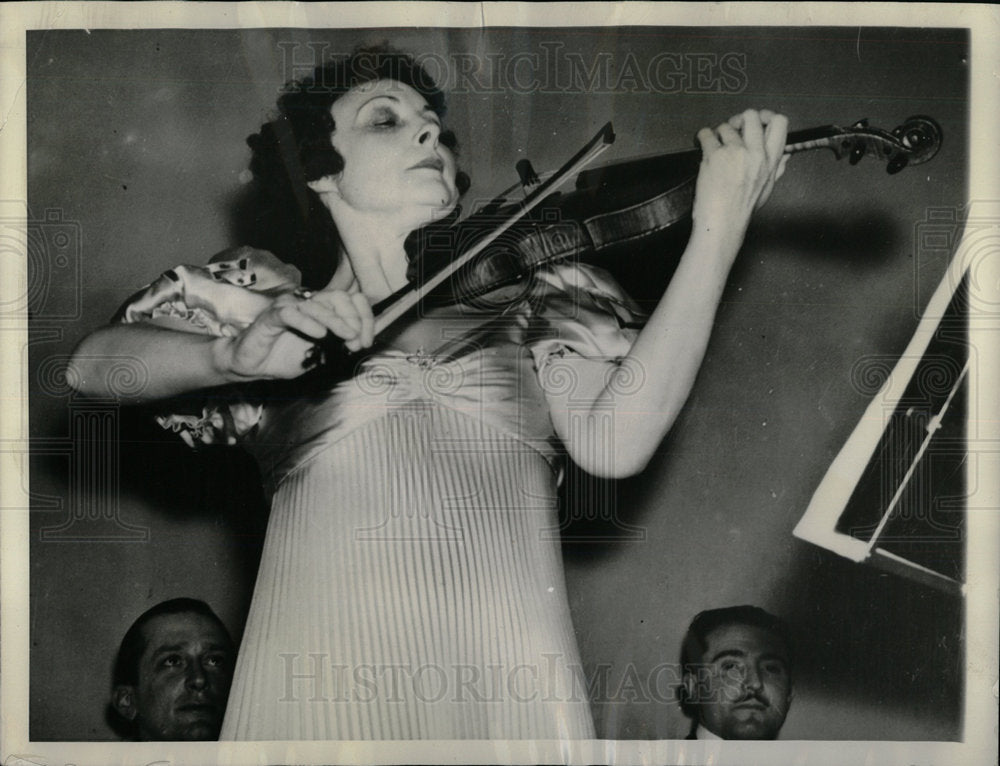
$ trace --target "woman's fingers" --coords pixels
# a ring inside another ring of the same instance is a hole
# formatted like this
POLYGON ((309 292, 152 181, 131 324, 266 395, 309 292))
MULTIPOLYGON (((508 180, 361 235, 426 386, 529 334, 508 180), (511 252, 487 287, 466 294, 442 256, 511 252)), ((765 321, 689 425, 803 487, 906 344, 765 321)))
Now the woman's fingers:
POLYGON ((319 293, 316 297, 321 299, 325 299, 329 301, 329 305, 338 316, 342 319, 353 329, 356 334, 361 332, 361 321, 355 304, 349 294, 340 290, 319 293))
POLYGON ((748 148, 752 150, 762 148, 768 157, 769 165, 776 167, 778 161, 783 154, 787 132, 787 120, 785 116, 766 109, 758 110, 748 109, 732 117, 724 124, 737 131, 748 148))
MULTIPOLYGON (((758 110, 748 109, 730 118, 726 124, 728 128, 738 132, 747 151, 761 158, 763 163, 757 169, 759 189, 755 207, 759 207, 769 197, 775 182, 784 172, 787 161, 785 151, 788 121, 785 116, 767 109, 758 110)), ((736 141, 723 139, 725 143, 735 145, 736 141)), ((723 130, 720 126, 719 133, 723 136, 723 130)))
POLYGON ((324 322, 317 318, 301 311, 300 307, 291 303, 287 303, 280 305, 276 305, 273 309, 273 315, 276 322, 272 321, 280 330, 290 329, 311 338, 318 339, 325 337, 328 331, 328 326, 324 322))
POLYGON ((320 322, 331 332, 344 340, 350 350, 371 346, 374 339, 374 319, 369 302, 361 293, 350 294, 341 290, 329 290, 316 293, 310 298, 299 302, 298 307, 303 313, 320 322))
POLYGON ((703 153, 708 153, 717 148, 721 145, 718 137, 715 131, 708 127, 704 127, 697 132, 696 137, 701 147, 703 153))
POLYGON ((767 174, 766 182, 757 204, 759 208, 769 197, 777 180, 784 172, 788 157, 785 153, 785 149, 787 138, 787 118, 783 115, 774 113, 769 110, 761 110, 761 119, 766 126, 763 137, 767 174))
POLYGON ((763 151, 763 141, 764 129, 761 120, 760 114, 754 110, 746 110, 740 116, 742 125, 741 132, 743 140, 748 149, 752 151, 763 151))
POLYGON ((323 336, 328 331, 346 341, 356 338, 360 327, 360 322, 355 315, 352 320, 347 318, 334 309, 315 299, 302 300, 296 308, 301 314, 317 321, 324 327, 323 336))
POLYGON ((350 297, 354 304, 361 321, 359 340, 361 347, 368 347, 372 345, 374 341, 374 334, 375 318, 370 304, 365 296, 361 293, 353 293, 350 297))
POLYGON ((772 111, 748 109, 731 117, 714 129, 704 128, 698 133, 703 155, 696 186, 693 216, 705 226, 705 231, 730 232, 732 237, 741 236, 751 213, 768 198, 777 179, 783 174, 787 160, 784 150, 787 138, 787 118, 772 111))
POLYGON ((725 145, 739 145, 743 143, 740 133, 734 126, 727 122, 719 125, 716 131, 721 142, 725 145))
POLYGON ((775 174, 775 180, 781 178, 785 172, 786 166, 790 156, 789 154, 783 154, 779 162, 778 168, 775 174))
POLYGON ((768 159, 769 166, 775 173, 782 158, 787 156, 784 152, 787 140, 788 119, 783 115, 774 113, 769 110, 762 110, 761 118, 766 126, 764 133, 765 152, 768 159))

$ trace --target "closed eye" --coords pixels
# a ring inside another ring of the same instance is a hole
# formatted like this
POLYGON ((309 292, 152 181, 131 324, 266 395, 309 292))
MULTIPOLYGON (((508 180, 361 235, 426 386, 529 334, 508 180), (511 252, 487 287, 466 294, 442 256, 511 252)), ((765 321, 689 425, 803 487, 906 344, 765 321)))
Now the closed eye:
POLYGON ((397 126, 400 122, 398 115, 392 109, 384 107, 373 110, 370 119, 370 124, 375 127, 382 128, 391 128, 397 126))

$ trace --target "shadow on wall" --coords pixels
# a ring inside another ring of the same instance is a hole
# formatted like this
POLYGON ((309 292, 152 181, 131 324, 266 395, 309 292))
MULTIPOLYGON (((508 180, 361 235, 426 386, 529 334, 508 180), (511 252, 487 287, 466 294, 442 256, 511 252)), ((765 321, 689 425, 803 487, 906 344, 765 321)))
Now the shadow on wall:
MULTIPOLYGON (((794 250, 794 258, 804 263, 812 259, 835 260, 853 269, 875 271, 884 263, 893 263, 899 259, 899 243, 902 238, 897 217, 885 211, 859 211, 854 218, 814 213, 792 217, 765 213, 751 226, 744 249, 734 267, 729 283, 740 283, 759 258, 770 252, 794 250)), ((649 497, 650 476, 642 475, 623 481, 600 480, 588 475, 572 465, 568 465, 560 496, 560 527, 566 556, 578 561, 597 561, 634 540, 656 500, 649 497)), ((690 233, 689 218, 624 262, 610 257, 604 264, 631 296, 647 310, 652 310, 668 284, 690 233), (665 246, 669 256, 661 255, 665 246)), ((664 475, 670 474, 670 457, 675 439, 684 429, 685 409, 657 450, 656 469, 664 475)), ((790 519, 788 537, 797 519, 790 519)))
MULTIPOLYGON (((157 425, 149 411, 141 407, 123 407, 118 410, 118 489, 121 497, 135 497, 166 522, 200 519, 210 520, 233 545, 240 575, 252 583, 255 578, 267 523, 268 512, 256 463, 242 450, 221 446, 192 450, 178 437, 157 425)), ((66 477, 65 457, 58 455, 39 455, 34 458, 38 469, 53 477, 66 477)), ((67 414, 64 410, 57 432, 68 432, 67 414)), ((66 478, 54 479, 65 485, 66 478)), ((61 496, 69 496, 67 487, 61 496)))
MULTIPOLYGON (((794 629, 796 644, 796 683, 811 689, 814 696, 831 699, 850 699, 875 710, 884 705, 897 711, 904 708, 911 720, 931 720, 952 742, 961 739, 964 695, 964 601, 960 598, 862 564, 858 564, 811 546, 800 547, 786 578, 796 589, 783 589, 784 596, 775 601, 775 606, 794 629)), ((942 736, 937 732, 928 732, 928 738, 942 736)))

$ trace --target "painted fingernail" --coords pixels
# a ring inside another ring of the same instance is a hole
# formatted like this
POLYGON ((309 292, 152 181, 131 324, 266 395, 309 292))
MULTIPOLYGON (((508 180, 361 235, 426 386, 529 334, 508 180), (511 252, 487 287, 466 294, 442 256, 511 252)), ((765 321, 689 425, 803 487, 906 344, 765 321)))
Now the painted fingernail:
POLYGON ((324 357, 322 349, 317 345, 313 345, 307 353, 303 361, 302 365, 304 369, 311 369, 318 366, 323 363, 324 357))

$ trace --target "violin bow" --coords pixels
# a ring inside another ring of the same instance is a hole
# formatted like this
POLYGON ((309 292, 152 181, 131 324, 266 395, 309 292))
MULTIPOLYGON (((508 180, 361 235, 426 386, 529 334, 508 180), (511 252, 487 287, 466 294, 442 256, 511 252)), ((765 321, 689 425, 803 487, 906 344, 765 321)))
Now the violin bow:
POLYGON ((410 283, 375 306, 375 335, 379 334, 420 302, 424 296, 468 263, 544 199, 548 192, 558 187, 593 161, 611 145, 615 139, 612 123, 608 121, 595 136, 554 174, 534 189, 494 230, 474 244, 471 248, 453 260, 445 267, 421 283, 410 283))

